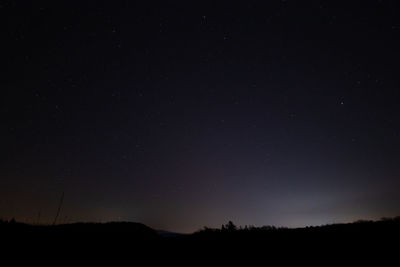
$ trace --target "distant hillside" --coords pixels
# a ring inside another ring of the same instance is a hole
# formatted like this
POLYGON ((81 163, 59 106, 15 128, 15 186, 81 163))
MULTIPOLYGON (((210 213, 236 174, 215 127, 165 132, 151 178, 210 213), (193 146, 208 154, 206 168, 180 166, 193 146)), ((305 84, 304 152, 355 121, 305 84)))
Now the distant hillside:
POLYGON ((105 237, 103 238, 128 239, 133 241, 138 240, 153 240, 160 237, 156 231, 145 225, 140 223, 126 222, 93 223, 77 223, 57 225, 31 225, 12 221, 8 222, 3 220, 0 224, 0 234, 3 236, 8 236, 31 237, 39 235, 43 238, 53 238, 57 237, 83 239, 105 237))
POLYGON ((272 226, 256 227, 236 227, 232 221, 218 229, 205 228, 192 234, 184 235, 162 231, 156 231, 140 223, 121 222, 101 223, 79 223, 51 226, 36 226, 16 222, 0 221, 0 234, 3 244, 7 244, 8 251, 22 253, 53 254, 64 259, 70 256, 100 259, 103 256, 118 256, 129 260, 138 259, 155 262, 161 258, 164 262, 185 258, 208 261, 218 258, 223 262, 229 261, 235 264, 237 258, 256 261, 269 260, 290 260, 297 261, 298 257, 308 258, 323 255, 326 259, 351 257, 356 259, 367 256, 397 255, 397 243, 400 238, 400 217, 390 219, 385 219, 378 221, 360 221, 353 223, 300 228, 277 228, 272 226))
POLYGON ((5 238, 9 237, 28 240, 40 237, 41 240, 50 239, 57 242, 74 240, 75 241, 106 243, 111 240, 116 243, 122 243, 128 241, 132 244, 136 242, 149 241, 154 244, 161 240, 161 244, 166 244, 170 241, 175 244, 183 245, 200 243, 212 246, 223 245, 235 245, 239 247, 245 244, 256 244, 261 243, 266 247, 276 247, 287 248, 291 246, 301 246, 307 244, 322 244, 326 245, 339 244, 343 246, 350 245, 362 245, 375 242, 386 243, 391 240, 400 238, 400 217, 388 219, 383 219, 379 221, 358 221, 353 223, 337 224, 299 228, 279 228, 272 226, 254 227, 250 226, 238 227, 231 221, 219 229, 205 228, 192 234, 186 235, 159 230, 154 230, 140 223, 124 222, 96 223, 78 223, 50 226, 39 226, 20 223, 13 221, 0 221, 0 235, 5 238))

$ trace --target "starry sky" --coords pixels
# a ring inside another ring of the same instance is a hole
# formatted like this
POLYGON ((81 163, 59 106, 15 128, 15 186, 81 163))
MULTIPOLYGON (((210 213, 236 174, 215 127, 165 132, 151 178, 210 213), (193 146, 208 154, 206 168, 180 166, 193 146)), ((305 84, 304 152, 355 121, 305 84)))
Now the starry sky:
POLYGON ((217 227, 231 219, 238 225, 270 225, 294 227, 395 216, 400 214, 400 109, 398 104, 400 97, 400 15, 396 1, 296 1, 292 0, 244 1, 238 4, 218 2, 208 6, 203 3, 154 2, 145 4, 132 1, 0 1, 0 94, 0 217, 34 223, 49 223, 53 221, 61 194, 66 193, 58 222, 95 221, 140 221, 153 228, 190 233, 204 226, 217 227))

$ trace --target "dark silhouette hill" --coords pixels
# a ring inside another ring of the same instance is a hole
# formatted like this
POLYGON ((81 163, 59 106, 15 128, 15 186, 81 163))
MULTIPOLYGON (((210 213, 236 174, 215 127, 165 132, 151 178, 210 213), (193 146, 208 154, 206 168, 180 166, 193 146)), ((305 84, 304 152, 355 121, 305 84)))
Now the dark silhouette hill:
POLYGON ((56 243, 73 241, 78 242, 95 243, 99 241, 104 243, 108 240, 112 240, 116 242, 121 242, 128 241, 133 242, 154 241, 160 237, 155 230, 140 223, 126 222, 92 223, 78 223, 55 225, 33 225, 11 221, 10 222, 2 221, 0 224, 0 235, 4 238, 18 238, 19 240, 34 241, 32 240, 41 241, 48 240, 56 243))
POLYGON ((79 223, 50 226, 39 226, 20 223, 13 221, 0 221, 0 234, 3 243, 19 252, 30 251, 45 251, 63 257, 67 254, 98 258, 99 255, 112 255, 143 257, 150 261, 187 258, 196 259, 219 259, 223 261, 235 262, 239 258, 249 260, 255 259, 259 260, 267 256, 271 259, 288 260, 320 256, 333 259, 347 257, 358 258, 396 255, 400 238, 400 217, 375 221, 360 221, 352 223, 296 228, 278 228, 273 226, 255 227, 237 227, 232 221, 218 229, 205 228, 192 234, 184 235, 162 231, 156 231, 142 224, 129 222, 93 223, 79 223))
POLYGON ((93 234, 99 235, 122 236, 128 236, 143 239, 155 240, 164 239, 178 239, 184 242, 189 240, 193 241, 210 240, 233 240, 248 239, 257 240, 279 238, 309 238, 313 237, 317 238, 324 237, 334 238, 343 237, 349 238, 373 237, 386 237, 400 233, 400 216, 393 218, 384 218, 378 221, 373 221, 361 220, 351 223, 342 223, 317 226, 311 226, 300 228, 293 228, 269 226, 256 227, 252 226, 239 227, 230 221, 225 225, 220 228, 210 228, 206 227, 191 234, 183 234, 161 230, 155 230, 141 223, 129 222, 87 223, 77 223, 53 225, 34 225, 18 222, 13 219, 9 221, 0 220, 0 233, 2 236, 25 235, 37 234, 54 236, 61 235, 79 235, 82 237, 93 234))

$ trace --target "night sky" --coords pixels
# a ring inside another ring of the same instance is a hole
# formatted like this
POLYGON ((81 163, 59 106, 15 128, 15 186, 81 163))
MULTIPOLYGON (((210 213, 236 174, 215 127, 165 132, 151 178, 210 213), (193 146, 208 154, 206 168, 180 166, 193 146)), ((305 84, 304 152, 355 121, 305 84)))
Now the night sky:
POLYGON ((191 233, 204 226, 217 227, 231 219, 237 225, 270 225, 294 227, 395 216, 400 214, 400 48, 400 10, 394 1, 322 1, 267 0, 258 2, 222 3, 208 6, 203 3, 138 3, 128 1, 0 1, 0 217, 32 223, 52 223, 61 194, 66 192, 58 223, 82 221, 130 221, 141 222, 153 228, 191 233))

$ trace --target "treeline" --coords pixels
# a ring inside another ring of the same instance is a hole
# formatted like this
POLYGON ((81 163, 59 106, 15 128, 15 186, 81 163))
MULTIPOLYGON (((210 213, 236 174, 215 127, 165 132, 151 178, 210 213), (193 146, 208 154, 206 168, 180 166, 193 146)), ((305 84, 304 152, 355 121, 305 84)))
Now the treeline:
POLYGON ((278 246, 283 248, 289 246, 295 245, 299 246, 308 245, 316 246, 316 244, 323 244, 326 246, 330 246, 334 244, 340 244, 343 246, 350 244, 356 244, 361 247, 372 242, 376 244, 384 242, 386 243, 390 240, 400 238, 400 216, 392 218, 383 218, 377 221, 360 220, 352 223, 333 224, 318 226, 311 226, 300 228, 293 228, 269 226, 256 227, 254 226, 237 226, 230 221, 219 228, 210 228, 206 227, 192 234, 191 239, 199 241, 206 241, 241 244, 262 243, 270 247, 274 247, 278 246))
POLYGON ((334 228, 351 227, 355 227, 370 226, 374 225, 377 226, 381 226, 391 224, 400 224, 400 216, 395 217, 391 218, 384 217, 379 220, 375 221, 371 220, 358 220, 354 222, 350 223, 341 223, 329 224, 318 226, 310 226, 299 228, 278 227, 269 225, 258 227, 252 225, 236 226, 231 220, 227 224, 223 224, 220 228, 210 228, 206 226, 193 234, 218 233, 246 232, 263 232, 286 231, 302 230, 311 229, 315 229, 313 230, 322 229, 334 228))

